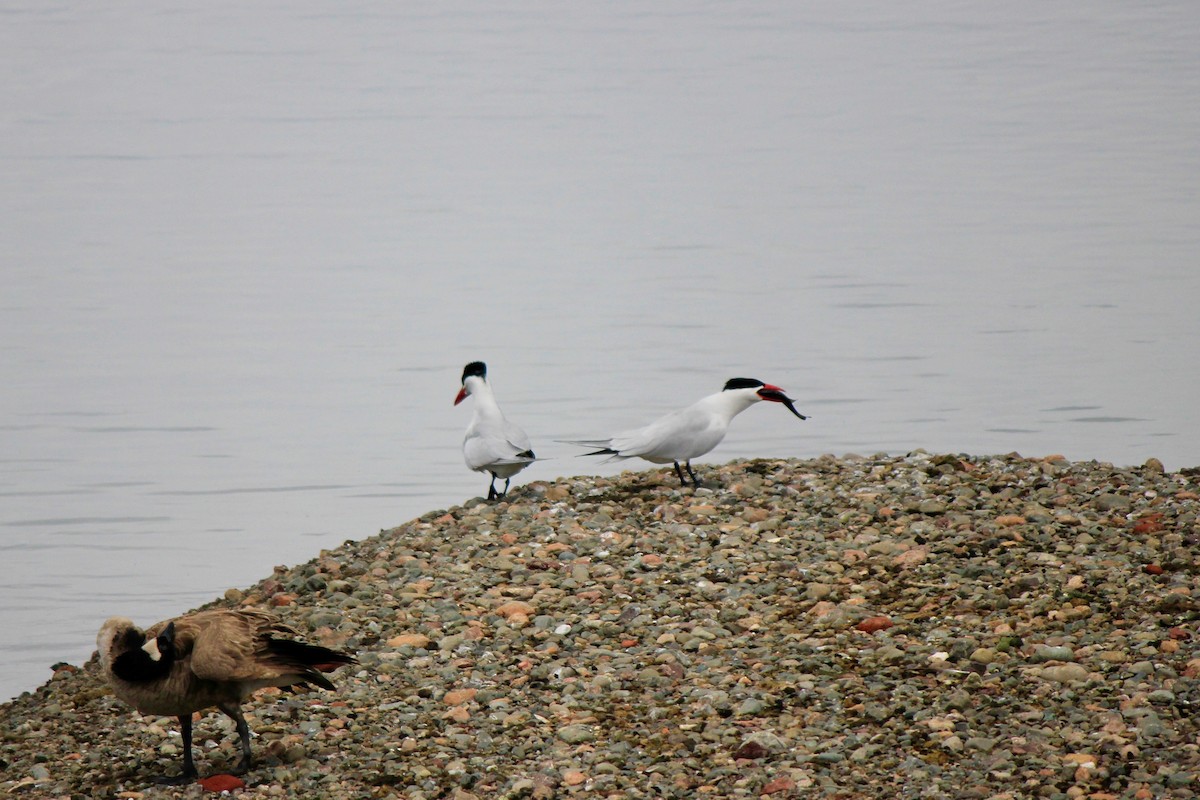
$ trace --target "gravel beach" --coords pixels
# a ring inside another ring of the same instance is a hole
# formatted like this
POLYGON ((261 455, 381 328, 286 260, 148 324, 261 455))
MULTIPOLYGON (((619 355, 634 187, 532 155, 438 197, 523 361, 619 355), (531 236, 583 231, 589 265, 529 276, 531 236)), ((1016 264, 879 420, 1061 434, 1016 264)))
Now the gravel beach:
MULTIPOLYGON (((697 469, 705 487, 681 489, 671 468, 518 485, 504 502, 469 501, 283 568, 251 587, 231 588, 210 606, 270 608, 314 642, 355 652, 361 662, 330 675, 338 690, 289 694, 267 689, 245 704, 257 764, 233 796, 248 798, 860 798, 1188 798, 1200 793, 1199 469, 1167 473, 1155 459, 1134 468, 1050 458, 916 454, 743 461, 697 469)), ((155 787, 154 777, 178 772, 181 743, 175 719, 142 716, 115 699, 99 678, 94 660, 83 666, 59 665, 47 684, 0 707, 0 794, 34 798, 207 797, 203 786, 155 787)), ((195 722, 196 763, 202 777, 228 771, 239 757, 232 722, 213 710, 195 722)))

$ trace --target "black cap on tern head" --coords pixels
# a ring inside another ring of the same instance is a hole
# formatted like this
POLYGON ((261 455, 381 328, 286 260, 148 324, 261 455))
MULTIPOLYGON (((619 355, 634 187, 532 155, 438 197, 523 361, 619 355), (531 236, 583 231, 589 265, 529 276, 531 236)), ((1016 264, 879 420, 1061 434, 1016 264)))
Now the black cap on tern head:
POLYGON ((467 364, 464 368, 462 375, 462 383, 469 377, 473 376, 486 379, 486 364, 480 361, 476 361, 467 364))
POLYGON ((764 386, 764 382, 756 379, 744 378, 734 378, 727 381, 723 389, 723 391, 751 388, 758 388, 764 386))

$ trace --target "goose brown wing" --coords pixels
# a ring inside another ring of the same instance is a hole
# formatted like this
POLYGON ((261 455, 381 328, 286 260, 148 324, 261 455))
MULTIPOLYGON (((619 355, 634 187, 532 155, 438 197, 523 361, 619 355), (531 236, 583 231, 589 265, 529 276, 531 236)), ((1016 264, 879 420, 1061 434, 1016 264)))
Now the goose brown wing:
POLYGON ((220 610, 200 613, 177 621, 177 642, 181 634, 180 622, 187 622, 186 631, 194 631, 190 665, 191 671, 201 679, 217 681, 255 681, 277 677, 281 673, 272 665, 261 658, 265 638, 273 634, 292 630, 269 615, 254 611, 220 610))

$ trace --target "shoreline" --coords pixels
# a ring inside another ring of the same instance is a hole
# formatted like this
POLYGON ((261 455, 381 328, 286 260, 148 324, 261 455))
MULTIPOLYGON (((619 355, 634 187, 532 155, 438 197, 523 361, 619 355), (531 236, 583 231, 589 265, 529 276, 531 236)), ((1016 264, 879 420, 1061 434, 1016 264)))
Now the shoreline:
MULTIPOLYGON (((330 550, 202 606, 263 607, 277 613, 314 643, 356 651, 361 664, 330 675, 338 689, 288 695, 267 689, 245 704, 257 763, 239 797, 801 797, 1191 797, 1200 787, 1200 568, 1200 469, 1166 473, 1154 459, 1137 468, 1045 458, 918 453, 744 461, 702 466, 703 488, 681 490, 671 468, 514 486, 506 503, 466 502, 330 550)), ((0 706, 0 791, 30 797, 201 797, 201 787, 149 787, 154 776, 178 770, 179 737, 173 720, 143 717, 111 697, 90 664, 61 667, 49 682, 0 706)), ((212 711, 194 725, 200 776, 225 772, 237 758, 231 723, 212 711)))

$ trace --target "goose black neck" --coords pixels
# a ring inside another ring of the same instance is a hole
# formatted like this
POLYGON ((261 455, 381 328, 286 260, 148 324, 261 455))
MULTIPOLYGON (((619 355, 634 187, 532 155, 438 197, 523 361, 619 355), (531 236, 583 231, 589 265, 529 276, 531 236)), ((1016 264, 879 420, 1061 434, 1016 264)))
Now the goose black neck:
POLYGON ((156 662, 142 647, 145 638, 138 636, 144 640, 132 646, 115 659, 112 666, 112 671, 119 679, 132 683, 145 683, 163 678, 171 671, 175 657, 173 646, 161 651, 161 656, 156 662))

